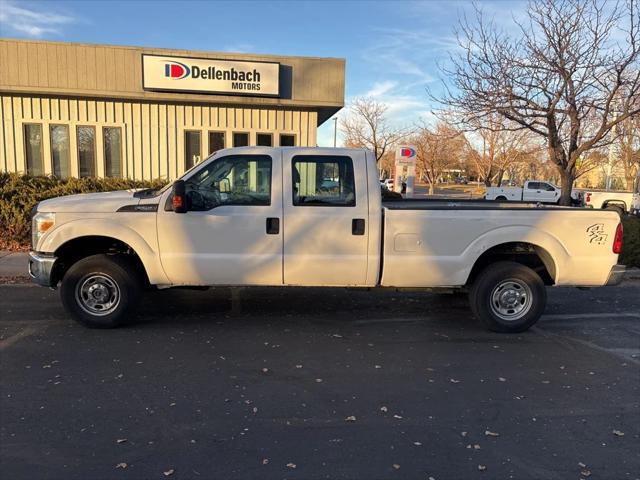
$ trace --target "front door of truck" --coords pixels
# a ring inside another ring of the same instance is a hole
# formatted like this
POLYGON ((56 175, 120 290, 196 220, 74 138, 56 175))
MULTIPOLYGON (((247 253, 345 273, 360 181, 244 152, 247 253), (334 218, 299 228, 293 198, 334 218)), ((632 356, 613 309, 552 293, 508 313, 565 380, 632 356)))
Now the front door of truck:
MULTIPOLYGON (((366 284, 368 235, 369 231, 368 196, 365 152, 351 151, 346 154, 327 154, 327 150, 308 150, 283 151, 284 254, 284 284, 296 285, 334 286, 339 285, 361 285, 366 284)), ((370 194, 380 195, 378 190, 370 194)))
POLYGON ((280 179, 282 166, 280 153, 269 149, 256 148, 247 153, 219 156, 184 180, 190 210, 183 214, 167 211, 160 205, 158 216, 158 240, 162 265, 172 284, 207 285, 282 285, 282 196, 280 179))

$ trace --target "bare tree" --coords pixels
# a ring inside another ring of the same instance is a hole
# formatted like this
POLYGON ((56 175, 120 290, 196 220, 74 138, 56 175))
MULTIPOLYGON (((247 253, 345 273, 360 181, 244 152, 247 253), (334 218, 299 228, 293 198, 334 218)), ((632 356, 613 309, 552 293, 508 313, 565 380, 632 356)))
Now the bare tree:
POLYGON ((386 105, 368 97, 361 97, 354 100, 349 108, 349 115, 341 122, 341 130, 345 137, 345 146, 366 148, 374 152, 377 162, 399 142, 411 134, 411 130, 404 128, 392 126, 389 121, 386 114, 388 109, 386 105))
POLYGON ((450 125, 441 121, 432 129, 425 125, 419 128, 412 141, 416 148, 416 170, 419 177, 425 177, 429 184, 429 195, 434 194, 436 184, 446 170, 460 164, 467 146, 467 142, 463 133, 450 125))
POLYGON ((461 21, 457 37, 462 53, 451 58, 451 67, 443 67, 443 73, 453 84, 440 100, 460 113, 464 123, 497 112, 521 128, 529 130, 544 140, 549 159, 559 169, 563 190, 560 204, 568 205, 579 159, 589 150, 605 143, 612 129, 627 118, 640 114, 638 99, 640 92, 640 35, 638 16, 638 0, 627 0, 624 4, 600 2, 596 0, 531 0, 527 6, 528 22, 518 23, 518 36, 512 36, 497 28, 494 22, 485 18, 480 10, 476 9, 476 21, 472 24, 465 19, 461 21))
POLYGON ((627 189, 632 191, 637 177, 640 172, 640 116, 630 117, 625 120, 616 126, 616 133, 617 139, 614 145, 619 161, 622 163, 625 179, 627 189))

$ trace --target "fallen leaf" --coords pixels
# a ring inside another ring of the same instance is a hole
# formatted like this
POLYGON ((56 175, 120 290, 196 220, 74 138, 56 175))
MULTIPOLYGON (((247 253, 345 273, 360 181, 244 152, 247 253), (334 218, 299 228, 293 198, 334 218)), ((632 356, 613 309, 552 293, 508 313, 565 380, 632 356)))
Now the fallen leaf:
POLYGON ((397 470, 400 469, 400 465, 398 464, 393 464, 393 468, 397 470))
POLYGON ((253 407, 252 411, 253 411, 254 414, 258 412, 258 408, 257 407, 253 407))
POLYGON ((174 469, 170 469, 166 471, 163 471, 163 473, 165 476, 169 476, 173 475, 174 471, 174 469))
POLYGON ((380 365, 375 365, 375 369, 380 369, 383 367, 380 365))
POLYGON ((473 449, 477 450, 481 449, 480 445, 478 444, 474 444, 473 447, 473 449))
POLYGON ((421 442, 417 441, 412 443, 417 446, 421 446, 422 444, 421 442))
POLYGON ((388 410, 389 409, 385 406, 384 406, 380 407, 380 409, 381 411, 386 413, 388 410))
POLYGON ((269 369, 265 367, 263 369, 262 367, 262 372, 264 373, 268 373, 269 369))
POLYGON ((490 430, 485 430, 485 436, 499 437, 499 433, 488 431, 490 430))
POLYGON ((293 463, 288 463, 286 466, 289 468, 294 469, 298 466, 297 465, 293 463))
POLYGON ((480 471, 484 471, 488 468, 484 465, 478 465, 478 470, 480 471))
POLYGON ((299 364, 298 363, 295 367, 295 368, 300 369, 304 368, 303 367, 303 365, 299 364))
POLYGON ((623 432, 619 430, 613 430, 613 434, 617 436, 621 437, 625 435, 624 432, 623 432))
POLYGON ((451 377, 450 382, 455 384, 460 383, 460 381, 452 378, 451 377))
POLYGON ((587 477, 589 477, 591 475, 591 471, 585 469, 580 472, 582 476, 587 477))
POLYGON ((128 463, 121 462, 123 463, 118 463, 115 467, 116 469, 123 468, 121 469, 126 469, 128 465, 126 464, 128 463))
POLYGON ((345 421, 351 422, 355 422, 356 421, 356 417, 354 416, 349 416, 345 418, 345 421))
POLYGON ((403 417, 399 415, 395 414, 392 416, 397 419, 402 419, 403 417))
POLYGON ((116 440, 117 444, 119 444, 127 442, 127 441, 126 437, 125 439, 118 439, 116 440))
POLYGON ((262 458, 262 464, 265 465, 269 463, 269 459, 268 458, 264 458, 263 460, 262 458))
POLYGON ((316 378, 315 381, 317 383, 321 383, 323 380, 320 378, 316 378))
POLYGON ((464 431, 462 433, 461 431, 461 436, 464 437, 466 437, 468 433, 469 432, 464 431))
POLYGON ((500 382, 506 382, 507 380, 507 379, 503 377, 500 377, 498 378, 500 382))
POLYGON ((582 468, 586 468, 586 464, 585 464, 581 462, 580 463, 579 461, 578 466, 582 468))

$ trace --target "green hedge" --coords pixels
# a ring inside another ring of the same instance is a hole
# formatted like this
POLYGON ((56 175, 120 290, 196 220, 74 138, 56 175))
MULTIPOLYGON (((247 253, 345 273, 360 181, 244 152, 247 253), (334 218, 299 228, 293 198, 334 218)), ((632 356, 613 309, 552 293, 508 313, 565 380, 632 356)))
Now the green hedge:
POLYGON ((624 234, 623 239, 623 251, 619 258, 619 263, 626 265, 629 267, 636 267, 640 268, 640 218, 634 217, 625 217, 623 221, 624 234))
POLYGON ((37 202, 54 197, 82 193, 100 192, 136 188, 142 188, 159 187, 165 184, 166 180, 144 181, 146 182, 112 178, 105 179, 89 178, 75 179, 62 179, 51 177, 34 177, 0 172, 0 248, 14 248, 22 246, 28 246, 30 242, 30 211, 37 202))

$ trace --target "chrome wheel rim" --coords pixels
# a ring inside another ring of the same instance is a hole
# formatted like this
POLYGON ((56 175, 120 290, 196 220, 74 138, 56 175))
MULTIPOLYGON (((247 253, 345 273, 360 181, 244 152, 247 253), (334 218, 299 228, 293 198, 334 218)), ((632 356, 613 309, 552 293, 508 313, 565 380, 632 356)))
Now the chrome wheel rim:
POLYGON ((76 300, 78 304, 83 310, 91 315, 98 316, 105 316, 113 312, 118 307, 121 297, 119 288, 116 282, 109 275, 102 273, 93 273, 84 276, 78 283, 76 287, 76 300))
POLYGON ((507 321, 514 321, 519 319, 526 315, 531 308, 532 302, 532 292, 529 286, 524 282, 518 279, 510 279, 500 282, 492 291, 490 301, 492 313, 501 319, 507 321))

